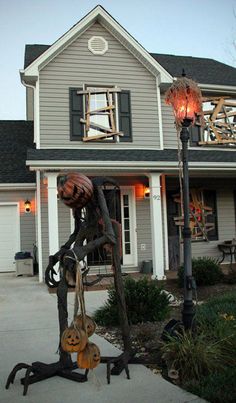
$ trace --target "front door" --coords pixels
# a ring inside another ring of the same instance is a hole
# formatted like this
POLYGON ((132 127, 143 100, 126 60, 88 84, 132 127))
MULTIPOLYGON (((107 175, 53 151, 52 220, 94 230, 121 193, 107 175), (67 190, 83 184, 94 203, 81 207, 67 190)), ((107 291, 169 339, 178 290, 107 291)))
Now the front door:
MULTIPOLYGON (((120 190, 116 190, 114 195, 114 190, 106 189, 104 191, 110 216, 121 224, 122 238, 122 259, 121 261, 123 266, 133 266, 137 265, 137 256, 136 223, 135 198, 134 188, 130 187, 121 187, 120 190)), ((87 260, 89 266, 105 267, 111 265, 112 261, 111 253, 108 248, 101 247, 88 255, 87 260)))

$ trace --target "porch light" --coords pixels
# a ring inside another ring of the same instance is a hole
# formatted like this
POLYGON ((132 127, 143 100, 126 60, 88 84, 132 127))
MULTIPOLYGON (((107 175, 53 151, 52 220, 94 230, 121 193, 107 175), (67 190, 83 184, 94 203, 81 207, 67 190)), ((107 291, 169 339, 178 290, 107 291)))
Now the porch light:
POLYGON ((24 208, 26 213, 30 213, 31 211, 31 202, 27 199, 24 204, 24 208))
POLYGON ((150 188, 148 187, 144 187, 144 198, 150 198, 150 188))
POLYGON ((184 225, 182 231, 183 236, 184 260, 184 300, 182 314, 182 321, 185 329, 191 329, 193 324, 193 319, 195 314, 195 310, 192 297, 192 292, 195 287, 195 282, 192 276, 192 265, 191 242, 191 234, 189 212, 189 181, 188 156, 189 126, 193 124, 197 115, 202 115, 202 97, 201 92, 197 85, 193 80, 186 78, 184 71, 182 77, 176 80, 168 90, 165 99, 167 104, 172 106, 174 112, 177 129, 182 145, 181 161, 183 173, 182 174, 183 203, 184 221, 184 225))

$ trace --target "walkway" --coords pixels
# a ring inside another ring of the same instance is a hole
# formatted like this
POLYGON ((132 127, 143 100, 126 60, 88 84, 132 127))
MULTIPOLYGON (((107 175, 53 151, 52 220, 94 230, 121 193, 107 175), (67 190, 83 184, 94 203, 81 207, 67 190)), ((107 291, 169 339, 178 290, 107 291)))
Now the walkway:
MULTIPOLYGON (((57 299, 55 294, 49 294, 45 285, 39 284, 36 277, 16 277, 12 274, 0 274, 0 281, 0 390, 0 403, 69 403, 73 402, 82 403, 183 403, 191 402, 199 403, 203 400, 182 390, 166 381, 159 375, 155 375, 148 369, 141 365, 130 365, 131 380, 127 380, 123 372, 120 376, 112 377, 110 386, 106 382, 106 367, 102 364, 90 374, 88 382, 81 384, 57 377, 52 378, 29 386, 28 395, 22 396, 23 389, 19 379, 23 376, 23 370, 17 374, 14 384, 10 386, 9 390, 5 390, 5 383, 8 375, 16 363, 40 361, 47 363, 56 362, 58 358, 56 351, 58 343, 57 299)), ((94 291, 86 293, 86 304, 88 313, 91 313, 106 300, 106 291, 94 291)), ((102 355, 120 354, 116 348, 99 336, 95 335, 92 340, 100 347, 102 355)), ((71 315, 73 311, 73 293, 68 293, 69 308, 71 315)))

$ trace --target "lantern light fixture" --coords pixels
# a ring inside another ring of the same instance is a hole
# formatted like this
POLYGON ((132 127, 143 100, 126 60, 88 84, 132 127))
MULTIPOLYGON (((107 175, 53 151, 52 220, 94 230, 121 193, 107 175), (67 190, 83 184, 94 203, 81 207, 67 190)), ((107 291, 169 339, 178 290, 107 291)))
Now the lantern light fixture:
POLYGON ((31 202, 27 199, 24 204, 24 208, 26 213, 30 213, 31 211, 31 202))
POLYGON ((184 268, 184 300, 182 314, 182 321, 185 329, 192 329, 194 323, 195 309, 192 296, 192 291, 196 288, 196 284, 192 274, 191 233, 189 211, 189 203, 190 199, 189 194, 189 180, 188 157, 188 144, 190 136, 188 128, 195 123, 196 117, 198 117, 201 125, 203 121, 202 102, 202 97, 200 89, 194 81, 186 77, 184 70, 182 76, 183 77, 176 79, 166 93, 165 100, 167 104, 172 106, 174 114, 178 134, 180 138, 182 145, 181 161, 182 167, 181 179, 183 192, 183 202, 184 224, 182 231, 183 236, 184 268))
POLYGON ((202 110, 202 96, 201 91, 197 84, 192 80, 186 77, 184 70, 183 71, 182 76, 175 81, 173 83, 166 93, 165 100, 167 104, 172 106, 174 114, 177 127, 187 126, 187 127, 194 124, 197 116, 200 118, 200 123, 202 123, 202 119, 203 115, 202 110))
POLYGON ((149 199, 150 197, 150 188, 146 186, 145 188, 144 186, 144 197, 145 199, 149 199))

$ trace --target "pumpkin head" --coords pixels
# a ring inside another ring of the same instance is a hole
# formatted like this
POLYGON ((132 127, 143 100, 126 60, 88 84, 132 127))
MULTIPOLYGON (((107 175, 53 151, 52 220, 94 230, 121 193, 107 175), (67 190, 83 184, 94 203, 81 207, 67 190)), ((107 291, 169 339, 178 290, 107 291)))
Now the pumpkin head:
MULTIPOLYGON (((85 323, 88 337, 89 337, 94 334, 96 327, 96 325, 94 321, 90 316, 86 315, 85 316, 85 323)), ((74 319, 74 323, 76 327, 83 328, 82 321, 82 316, 81 314, 75 317, 77 318, 74 319)))
POLYGON ((88 341, 88 339, 85 331, 81 329, 76 328, 73 326, 70 327, 65 329, 65 330, 62 335, 61 340, 61 346, 63 350, 69 353, 78 352, 82 351, 85 347, 88 341))
POLYGON ((97 345, 89 342, 86 346, 84 350, 78 353, 77 358, 77 363, 79 368, 84 369, 91 369, 95 368, 99 365, 100 361, 100 351, 97 345))
POLYGON ((84 175, 77 172, 69 172, 67 173, 62 173, 58 175, 57 179, 57 183, 58 197, 62 200, 64 204, 71 208, 81 208, 85 206, 91 198, 93 194, 93 185, 90 179, 84 175))

